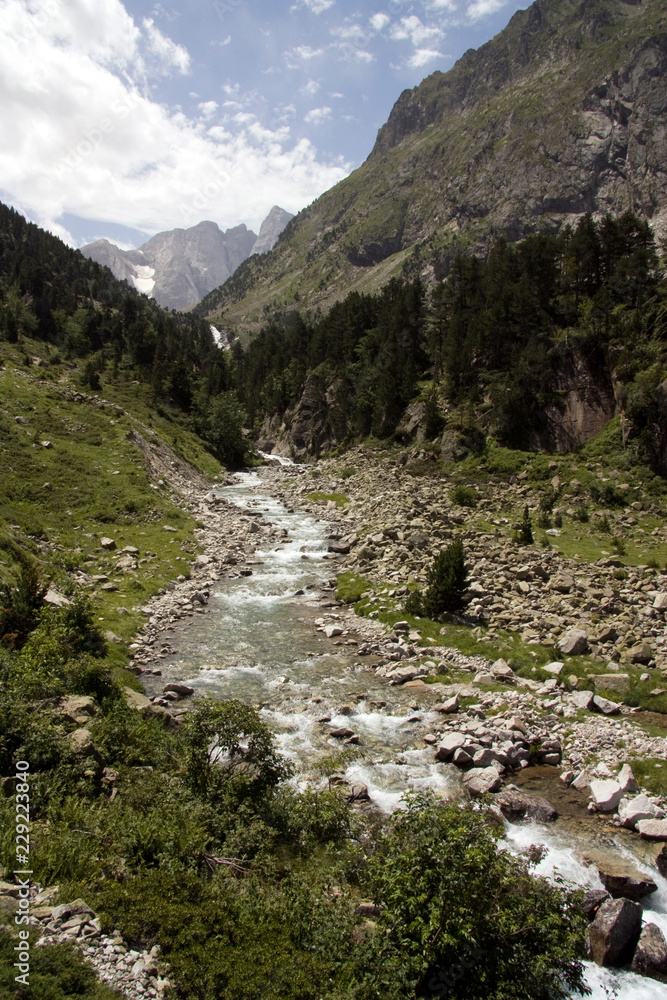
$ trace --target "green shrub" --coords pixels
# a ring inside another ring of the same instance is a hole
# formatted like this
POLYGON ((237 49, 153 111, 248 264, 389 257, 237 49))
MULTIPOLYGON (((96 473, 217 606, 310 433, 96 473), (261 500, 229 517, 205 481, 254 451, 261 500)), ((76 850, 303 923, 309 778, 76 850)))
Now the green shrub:
POLYGON ((477 505, 479 498, 476 491, 464 485, 458 484, 452 490, 450 494, 450 500, 457 505, 471 508, 477 505))
POLYGON ((36 625, 47 588, 40 581, 36 567, 24 559, 19 572, 18 582, 15 587, 4 583, 0 589, 0 642, 6 647, 12 649, 20 649, 25 643, 29 634, 36 625))
POLYGON ((522 520, 515 529, 514 534, 514 540, 519 544, 527 545, 532 544, 534 540, 533 536, 532 527, 528 505, 524 509, 522 520))
POLYGON ((463 598, 467 577, 462 539, 458 538, 447 548, 439 553, 427 573, 428 588, 422 597, 423 614, 432 619, 436 619, 445 612, 456 611, 463 607, 463 598))
POLYGON ((457 1000, 562 1000, 583 987, 584 937, 587 921, 577 902, 582 898, 531 874, 532 862, 498 849, 488 818, 478 811, 437 801, 432 795, 410 795, 407 810, 395 813, 369 864, 368 896, 383 909, 374 930, 363 941, 355 953, 357 967, 364 972, 360 997, 388 1000, 418 996, 455 996, 457 1000))
MULTIPOLYGON (((9 999, 18 996, 23 1000, 120 1000, 121 994, 98 981, 96 972, 83 958, 72 944, 61 944, 43 948, 31 947, 29 986, 18 986, 14 980, 17 970, 13 967, 16 941, 5 929, 0 927, 0 997, 9 999)), ((33 947, 36 939, 32 940, 33 947)))

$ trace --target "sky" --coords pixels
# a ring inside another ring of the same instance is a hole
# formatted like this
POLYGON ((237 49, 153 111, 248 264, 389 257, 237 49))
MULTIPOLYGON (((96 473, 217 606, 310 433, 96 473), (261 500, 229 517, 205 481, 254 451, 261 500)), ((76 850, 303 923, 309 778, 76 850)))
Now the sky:
POLYGON ((125 248, 139 246, 154 233, 211 219, 224 229, 244 223, 256 232, 274 203, 294 214, 363 163, 400 93, 436 71, 447 71, 468 48, 476 48, 499 32, 526 0, 170 0, 0 0, 0 199, 75 247, 105 237, 125 248))

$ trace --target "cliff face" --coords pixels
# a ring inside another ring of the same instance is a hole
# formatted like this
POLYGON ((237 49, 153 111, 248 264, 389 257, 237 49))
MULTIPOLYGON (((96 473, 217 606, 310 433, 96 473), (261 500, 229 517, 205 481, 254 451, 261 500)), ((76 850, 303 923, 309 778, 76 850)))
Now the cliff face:
POLYGON ((125 251, 106 240, 99 240, 82 248, 84 255, 110 268, 115 277, 126 280, 143 292, 154 297, 159 304, 166 308, 184 310, 198 303, 206 294, 226 281, 251 254, 267 252, 274 246, 280 234, 292 217, 289 213, 275 205, 262 224, 259 237, 243 224, 222 232, 215 222, 205 221, 187 229, 176 229, 156 234, 137 250, 125 251))
POLYGON ((620 214, 628 208, 649 219, 659 236, 667 232, 667 0, 626 3, 619 0, 538 0, 530 9, 516 13, 505 30, 479 50, 467 52, 448 73, 436 73, 399 97, 365 164, 294 218, 276 248, 264 258, 247 262, 227 285, 211 294, 198 308, 202 315, 225 313, 225 321, 243 333, 256 329, 267 307, 283 309, 294 302, 325 307, 354 287, 371 290, 402 269, 418 246, 420 256, 411 264, 433 278, 446 274, 449 253, 455 241, 482 251, 492 237, 501 235, 513 240, 535 231, 554 231, 586 212, 620 214))

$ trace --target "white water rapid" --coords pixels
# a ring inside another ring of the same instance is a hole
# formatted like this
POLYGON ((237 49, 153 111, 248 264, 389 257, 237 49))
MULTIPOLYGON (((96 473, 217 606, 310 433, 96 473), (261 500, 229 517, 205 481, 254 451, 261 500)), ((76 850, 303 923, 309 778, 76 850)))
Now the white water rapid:
MULTIPOLYGON (((399 807, 405 790, 429 787, 446 798, 462 795, 460 776, 454 766, 435 763, 432 749, 423 745, 422 737, 436 725, 439 717, 432 710, 436 698, 425 689, 413 690, 391 687, 360 661, 344 630, 336 652, 314 635, 313 620, 324 613, 321 600, 331 593, 328 582, 336 573, 327 550, 327 526, 310 516, 292 512, 268 494, 269 485, 254 473, 237 474, 234 485, 216 491, 230 502, 286 531, 282 539, 256 551, 252 575, 221 581, 209 601, 210 614, 194 620, 177 638, 179 651, 167 680, 185 680, 199 696, 234 697, 261 706, 262 716, 275 732, 283 753, 295 764, 298 782, 324 781, 318 764, 342 749, 340 741, 329 736, 330 727, 350 727, 361 742, 340 758, 340 772, 354 785, 365 784, 375 805, 387 812, 399 807)), ((503 847, 520 853, 532 844, 541 844, 547 850, 536 872, 549 878, 560 877, 577 886, 601 886, 595 867, 586 867, 578 858, 590 843, 590 831, 507 823, 503 847)), ((626 972, 616 972, 587 963, 587 979, 594 1000, 667 1000, 667 985, 626 972)), ((611 844, 616 853, 626 853, 637 869, 650 872, 659 889, 645 901, 644 919, 658 924, 667 936, 667 881, 630 850, 627 837, 611 844)))

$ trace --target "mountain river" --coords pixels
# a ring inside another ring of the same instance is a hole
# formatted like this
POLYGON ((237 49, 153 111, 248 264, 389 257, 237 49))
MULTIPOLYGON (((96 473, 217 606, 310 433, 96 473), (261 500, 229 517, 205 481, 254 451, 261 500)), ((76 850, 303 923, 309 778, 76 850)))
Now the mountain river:
MULTIPOLYGON (((316 629, 334 572, 327 550, 327 524, 310 516, 292 512, 270 495, 269 484, 254 473, 238 473, 232 485, 215 490, 226 500, 286 531, 282 540, 256 552, 252 575, 221 580, 211 594, 208 615, 197 617, 178 634, 178 653, 164 671, 164 680, 183 680, 194 688, 198 696, 233 697, 260 706, 262 716, 276 734, 282 752, 295 764, 296 782, 325 781, 323 765, 335 752, 337 769, 354 786, 366 785, 373 803, 385 812, 398 808, 406 789, 431 788, 447 798, 464 795, 456 767, 434 762, 433 749, 425 746, 421 737, 436 725, 438 716, 429 709, 436 699, 423 690, 391 687, 369 667, 359 663, 347 632, 347 620, 341 618, 342 636, 334 654, 329 643, 321 650, 316 629), (336 726, 350 728, 359 738, 359 746, 344 747, 328 733, 336 726)), ((602 887, 596 870, 578 860, 591 846, 625 856, 639 869, 650 873, 659 889, 645 900, 644 919, 658 924, 667 936, 667 882, 641 855, 643 845, 636 836, 596 833, 596 821, 583 817, 577 822, 558 821, 549 825, 507 823, 503 845, 511 851, 522 851, 535 842, 547 849, 536 873, 562 877, 579 886, 602 887)), ((667 1000, 667 985, 626 972, 615 972, 587 963, 587 978, 594 1000, 615 996, 623 1000, 667 1000)), ((551 789, 530 787, 549 797, 551 789)))

